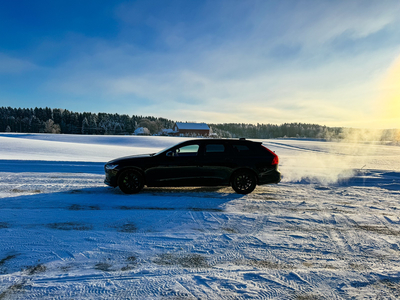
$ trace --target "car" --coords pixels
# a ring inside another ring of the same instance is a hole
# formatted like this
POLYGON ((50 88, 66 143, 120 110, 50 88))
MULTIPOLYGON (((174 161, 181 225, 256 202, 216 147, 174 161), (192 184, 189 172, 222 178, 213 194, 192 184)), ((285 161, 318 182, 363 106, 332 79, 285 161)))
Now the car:
POLYGON ((132 194, 140 192, 144 186, 153 187, 213 186, 232 186, 235 192, 242 194, 251 193, 257 185, 280 183, 281 175, 278 169, 279 157, 260 142, 243 139, 207 139, 203 138, 183 142, 161 151, 157 153, 125 157, 112 160, 105 164, 105 184, 114 187, 118 187, 123 193, 132 194))

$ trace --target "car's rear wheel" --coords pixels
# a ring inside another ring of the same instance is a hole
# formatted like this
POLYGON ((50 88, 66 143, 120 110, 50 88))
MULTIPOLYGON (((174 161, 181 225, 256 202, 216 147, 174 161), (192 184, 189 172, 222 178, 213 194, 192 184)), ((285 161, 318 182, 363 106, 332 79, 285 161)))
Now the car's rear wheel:
POLYGON ((232 187, 235 191, 236 193, 241 194, 247 194, 252 192, 255 188, 257 183, 255 174, 250 171, 242 170, 244 171, 239 171, 234 174, 232 178, 232 187))
POLYGON ((126 170, 122 172, 118 178, 118 185, 120 189, 123 193, 130 194, 132 194, 137 193, 143 189, 144 185, 144 180, 143 175, 138 172, 139 171, 131 170, 126 170))

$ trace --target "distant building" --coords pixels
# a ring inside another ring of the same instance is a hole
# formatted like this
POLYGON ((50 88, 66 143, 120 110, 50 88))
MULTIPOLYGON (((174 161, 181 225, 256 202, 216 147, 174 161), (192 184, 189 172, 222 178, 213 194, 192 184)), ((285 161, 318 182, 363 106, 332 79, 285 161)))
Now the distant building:
POLYGON ((162 129, 159 133, 159 135, 163 135, 166 136, 170 135, 174 135, 174 133, 175 133, 173 129, 162 129))
POLYGON ((176 122, 173 127, 173 131, 175 132, 175 135, 186 136, 208 136, 210 133, 210 129, 208 125, 204 123, 188 123, 176 122))
POLYGON ((148 128, 144 127, 140 127, 138 128, 134 131, 134 135, 150 135, 150 132, 148 128))

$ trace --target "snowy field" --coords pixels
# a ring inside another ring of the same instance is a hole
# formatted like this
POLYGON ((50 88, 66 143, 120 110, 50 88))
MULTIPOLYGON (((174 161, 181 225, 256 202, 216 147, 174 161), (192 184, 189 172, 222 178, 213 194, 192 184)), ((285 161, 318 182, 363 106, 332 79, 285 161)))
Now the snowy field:
POLYGON ((146 188, 138 195, 124 195, 119 190, 104 186, 103 164, 110 159, 133 154, 152 153, 184 140, 170 137, 95 136, 30 134, 1 134, 0 139, 0 299, 295 299, 299 300, 330 299, 400 299, 400 146, 284 139, 263 141, 265 145, 279 155, 283 181, 279 184, 259 187, 249 195, 237 195, 229 188, 146 188))

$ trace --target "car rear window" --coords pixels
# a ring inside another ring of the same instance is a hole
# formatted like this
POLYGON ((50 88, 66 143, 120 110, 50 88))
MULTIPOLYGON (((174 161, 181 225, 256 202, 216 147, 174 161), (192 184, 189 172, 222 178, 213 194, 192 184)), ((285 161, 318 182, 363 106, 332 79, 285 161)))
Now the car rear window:
POLYGON ((251 150, 249 146, 242 144, 233 144, 233 150, 234 154, 242 156, 250 155, 253 154, 254 151, 251 150))
POLYGON ((235 149, 239 152, 244 151, 248 151, 250 150, 248 146, 244 145, 233 145, 234 149, 235 149))

